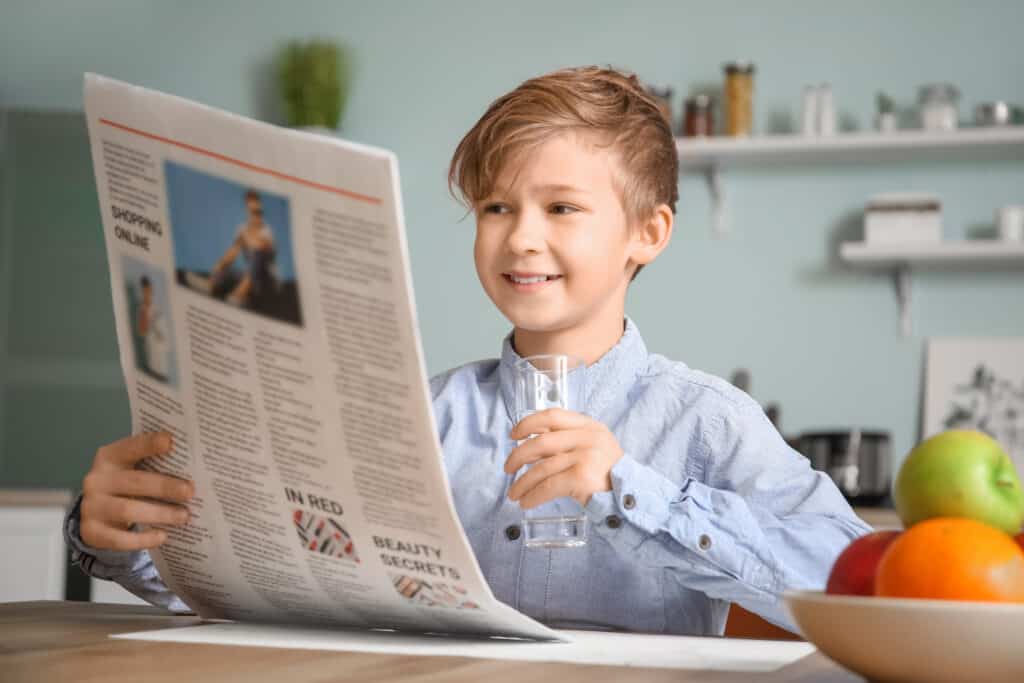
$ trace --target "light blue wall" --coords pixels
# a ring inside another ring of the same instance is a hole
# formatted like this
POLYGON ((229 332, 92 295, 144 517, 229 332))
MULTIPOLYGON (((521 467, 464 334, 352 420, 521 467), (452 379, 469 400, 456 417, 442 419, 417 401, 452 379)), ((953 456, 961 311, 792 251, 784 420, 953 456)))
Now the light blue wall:
MULTIPOLYGON (((276 119, 269 63, 274 50, 290 37, 331 36, 349 45, 355 60, 355 79, 342 129, 345 137, 394 149, 400 159, 412 261, 426 356, 431 372, 496 353, 507 326, 477 285, 471 259, 472 224, 446 193, 445 169, 456 142, 492 99, 526 78, 567 64, 608 63, 634 70, 649 82, 674 85, 678 94, 693 84, 719 81, 723 61, 749 57, 757 63, 756 119, 762 130, 768 120, 797 113, 803 84, 830 80, 840 111, 863 126, 869 124, 876 90, 885 89, 903 106, 912 105, 918 84, 936 80, 956 82, 964 93, 963 117, 975 102, 1001 98, 1024 103, 1024 3, 927 1, 625 2, 490 1, 142 2, 36 0, 0 3, 0 105, 20 107, 73 109, 81 107, 81 74, 88 69, 249 115, 276 119)), ((801 168, 728 174, 726 182, 734 234, 723 241, 710 238, 707 196, 699 179, 685 178, 674 244, 634 283, 629 308, 652 349, 723 376, 742 365, 752 369, 755 397, 782 402, 784 431, 851 423, 891 429, 900 457, 916 439, 924 338, 935 335, 1024 335, 1023 277, 1018 273, 932 273, 914 278, 914 338, 900 339, 891 284, 886 277, 844 272, 833 265, 836 240, 857 237, 856 213, 867 195, 887 190, 932 190, 944 199, 947 237, 961 238, 969 226, 990 223, 995 206, 1024 200, 1024 163, 995 163, 801 168)))

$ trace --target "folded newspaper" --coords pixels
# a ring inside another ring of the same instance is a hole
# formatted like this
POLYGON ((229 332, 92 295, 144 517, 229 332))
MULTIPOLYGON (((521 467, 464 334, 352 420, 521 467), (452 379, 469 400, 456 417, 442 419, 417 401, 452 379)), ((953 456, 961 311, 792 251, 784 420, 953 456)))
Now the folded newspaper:
POLYGON ((133 433, 163 429, 175 435, 173 453, 145 460, 143 467, 196 482, 189 525, 168 529, 169 539, 152 557, 167 585, 202 617, 551 640, 565 638, 495 599, 480 571, 452 503, 433 414, 412 291, 396 157, 390 152, 323 135, 278 127, 88 73, 85 78, 85 106, 107 250, 120 356, 130 401, 133 433))

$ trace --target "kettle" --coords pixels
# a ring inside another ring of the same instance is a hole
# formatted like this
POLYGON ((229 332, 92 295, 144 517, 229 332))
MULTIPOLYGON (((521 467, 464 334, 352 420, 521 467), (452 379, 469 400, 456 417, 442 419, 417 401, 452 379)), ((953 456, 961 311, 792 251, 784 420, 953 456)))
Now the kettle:
POLYGON ((889 495, 891 483, 891 437, 889 432, 851 428, 835 430, 803 432, 797 439, 795 448, 809 459, 812 467, 829 475, 844 496, 851 504, 873 506, 881 504, 889 495))

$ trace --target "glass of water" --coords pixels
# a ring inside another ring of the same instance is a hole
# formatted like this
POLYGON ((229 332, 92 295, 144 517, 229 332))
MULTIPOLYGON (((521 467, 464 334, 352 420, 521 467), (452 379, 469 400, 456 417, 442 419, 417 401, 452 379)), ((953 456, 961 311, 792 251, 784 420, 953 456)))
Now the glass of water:
MULTIPOLYGON (((530 414, 554 407, 581 413, 585 395, 585 363, 581 358, 565 355, 537 355, 521 359, 514 367, 515 391, 515 410, 517 423, 530 414)), ((567 548, 580 547, 586 545, 586 517, 578 503, 571 499, 558 499, 524 512, 523 535, 525 546, 537 548, 567 548)))

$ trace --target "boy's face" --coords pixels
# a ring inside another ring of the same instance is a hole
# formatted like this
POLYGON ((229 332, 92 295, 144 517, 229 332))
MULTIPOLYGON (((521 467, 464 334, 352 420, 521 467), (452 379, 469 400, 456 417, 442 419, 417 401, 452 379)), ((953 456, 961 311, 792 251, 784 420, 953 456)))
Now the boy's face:
POLYGON ((477 222, 474 256, 478 276, 487 294, 501 312, 519 329, 537 332, 552 332, 584 327, 607 316, 607 323, 621 326, 622 307, 632 268, 629 259, 635 243, 619 193, 612 180, 616 161, 609 150, 595 147, 575 134, 556 137, 527 152, 522 163, 511 163, 499 174, 493 194, 474 206, 477 222))

